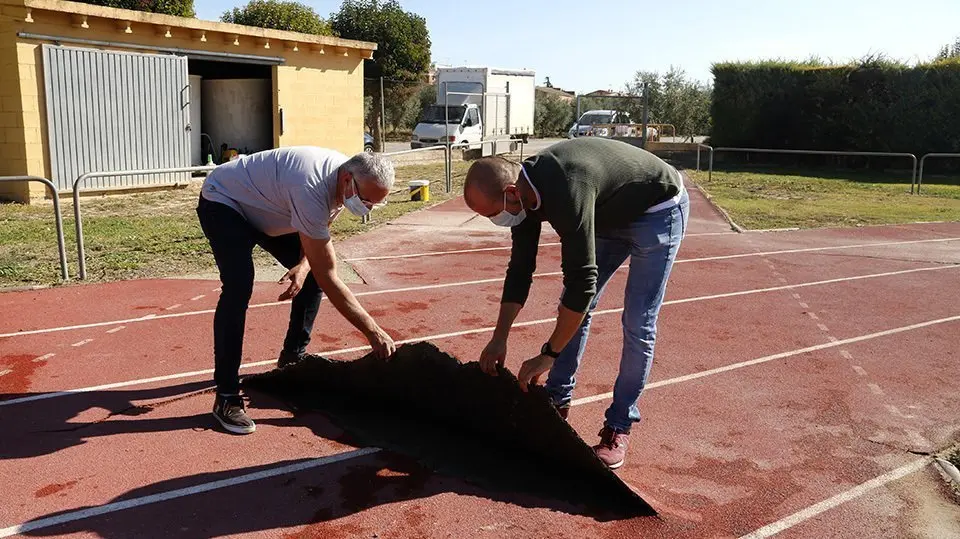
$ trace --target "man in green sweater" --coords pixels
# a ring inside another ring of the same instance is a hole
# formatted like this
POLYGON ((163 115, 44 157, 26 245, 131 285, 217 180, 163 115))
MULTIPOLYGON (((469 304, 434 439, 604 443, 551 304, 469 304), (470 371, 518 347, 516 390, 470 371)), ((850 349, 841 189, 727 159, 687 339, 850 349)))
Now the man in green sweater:
POLYGON ((479 360, 483 371, 494 375, 505 362, 509 331, 528 296, 535 268, 542 223, 547 221, 560 236, 564 290, 561 298, 555 328, 539 355, 522 363, 517 376, 524 391, 549 371, 545 386, 558 412, 566 419, 575 384, 575 377, 587 342, 592 314, 609 279, 629 257, 630 262, 624 298, 622 355, 611 401, 595 452, 612 469, 623 465, 631 426, 641 419, 636 405, 652 366, 657 319, 672 266, 685 231, 689 213, 689 201, 680 174, 671 166, 647 151, 620 141, 589 137, 560 142, 519 164, 497 157, 480 159, 469 168, 464 189, 465 202, 474 211, 501 226, 512 227, 512 249, 505 280, 497 327, 479 360))

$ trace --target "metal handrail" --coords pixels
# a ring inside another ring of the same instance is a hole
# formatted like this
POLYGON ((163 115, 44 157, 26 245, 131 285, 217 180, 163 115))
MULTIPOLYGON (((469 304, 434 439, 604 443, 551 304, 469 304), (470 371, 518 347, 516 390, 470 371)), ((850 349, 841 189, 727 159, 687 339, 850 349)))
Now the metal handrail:
POLYGON ((708 177, 712 177, 712 171, 713 167, 712 158, 713 153, 722 151, 729 152, 754 153, 775 153, 784 154, 817 155, 854 156, 897 157, 907 157, 911 158, 913 162, 911 184, 911 192, 913 194, 917 176, 917 158, 913 153, 899 152, 878 152, 844 151, 804 150, 772 149, 750 148, 716 147, 711 154, 711 159, 709 175, 708 177))
POLYGON ((121 171, 90 172, 80 175, 73 184, 73 196, 77 242, 79 279, 86 279, 85 255, 79 194, 79 189, 82 182, 91 178, 149 175, 211 171, 218 167, 214 165, 201 166, 182 167, 163 169, 129 170, 121 171))
POLYGON ((25 175, 23 176, 0 176, 0 182, 27 182, 34 181, 42 183, 49 187, 53 197, 53 207, 54 207, 60 265, 61 271, 61 279, 65 281, 69 280, 64 236, 63 231, 62 216, 59 201, 59 195, 56 186, 48 179, 36 176, 25 175))
MULTIPOLYGON (((925 160, 929 157, 937 157, 956 158, 960 158, 960 153, 928 153, 921 158, 919 166, 919 172, 916 183, 916 194, 920 194, 920 192, 922 181, 924 164, 925 160)), ((913 194, 913 189, 911 191, 913 194)))

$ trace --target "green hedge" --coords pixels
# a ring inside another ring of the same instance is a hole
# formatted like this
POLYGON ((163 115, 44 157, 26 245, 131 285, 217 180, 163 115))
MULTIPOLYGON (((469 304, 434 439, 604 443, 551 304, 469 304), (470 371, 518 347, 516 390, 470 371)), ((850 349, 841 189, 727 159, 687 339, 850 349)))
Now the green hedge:
POLYGON ((947 61, 911 67, 891 63, 869 62, 855 66, 823 66, 816 63, 726 63, 713 65, 715 81, 711 111, 713 123, 711 142, 713 146, 865 151, 908 152, 918 155, 930 152, 960 152, 960 62, 947 61))

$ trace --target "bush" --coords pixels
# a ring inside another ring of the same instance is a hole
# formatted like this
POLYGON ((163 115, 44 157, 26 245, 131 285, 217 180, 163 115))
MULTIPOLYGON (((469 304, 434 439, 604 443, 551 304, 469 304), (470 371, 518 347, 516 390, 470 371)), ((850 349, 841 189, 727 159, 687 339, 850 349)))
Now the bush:
POLYGON ((94 5, 162 14, 185 17, 194 17, 195 15, 193 0, 79 0, 80 2, 94 5))
POLYGON ((713 65, 715 82, 711 112, 713 124, 712 145, 719 146, 863 151, 908 152, 920 155, 929 152, 951 152, 960 148, 960 124, 955 119, 960 116, 960 63, 945 61, 911 67, 899 64, 870 59, 857 65, 824 65, 814 61, 805 63, 730 63, 713 65))
POLYGON ((265 28, 319 35, 332 35, 332 31, 328 23, 321 18, 312 8, 297 2, 281 0, 252 0, 244 7, 225 12, 221 17, 222 22, 265 28))
POLYGON ((560 135, 565 135, 567 130, 573 121, 574 112, 569 103, 557 97, 538 90, 535 94, 535 118, 534 135, 540 137, 548 137, 560 135))

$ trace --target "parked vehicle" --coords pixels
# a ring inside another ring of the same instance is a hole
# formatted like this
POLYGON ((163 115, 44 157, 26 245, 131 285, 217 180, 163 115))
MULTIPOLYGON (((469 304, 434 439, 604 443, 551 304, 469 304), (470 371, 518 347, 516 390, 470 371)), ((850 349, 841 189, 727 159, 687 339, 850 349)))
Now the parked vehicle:
POLYGON ((418 148, 448 143, 459 144, 468 144, 467 149, 481 149, 484 155, 511 151, 511 141, 526 140, 534 133, 535 72, 527 70, 509 70, 484 67, 455 67, 451 68, 438 68, 436 73, 437 93, 435 104, 426 106, 413 132, 411 148, 418 148), (496 145, 486 144, 482 146, 472 143, 493 139, 499 140, 496 145))
POLYGON ((372 136, 368 133, 364 131, 364 151, 371 154, 374 150, 374 140, 372 136))
MULTIPOLYGON (((623 111, 609 110, 591 110, 582 114, 579 118, 568 131, 568 138, 575 138, 581 136, 592 136, 597 134, 594 131, 594 126, 600 125, 621 124, 630 124, 632 123, 629 113, 623 111)), ((598 135, 601 136, 609 136, 607 135, 598 135)))

